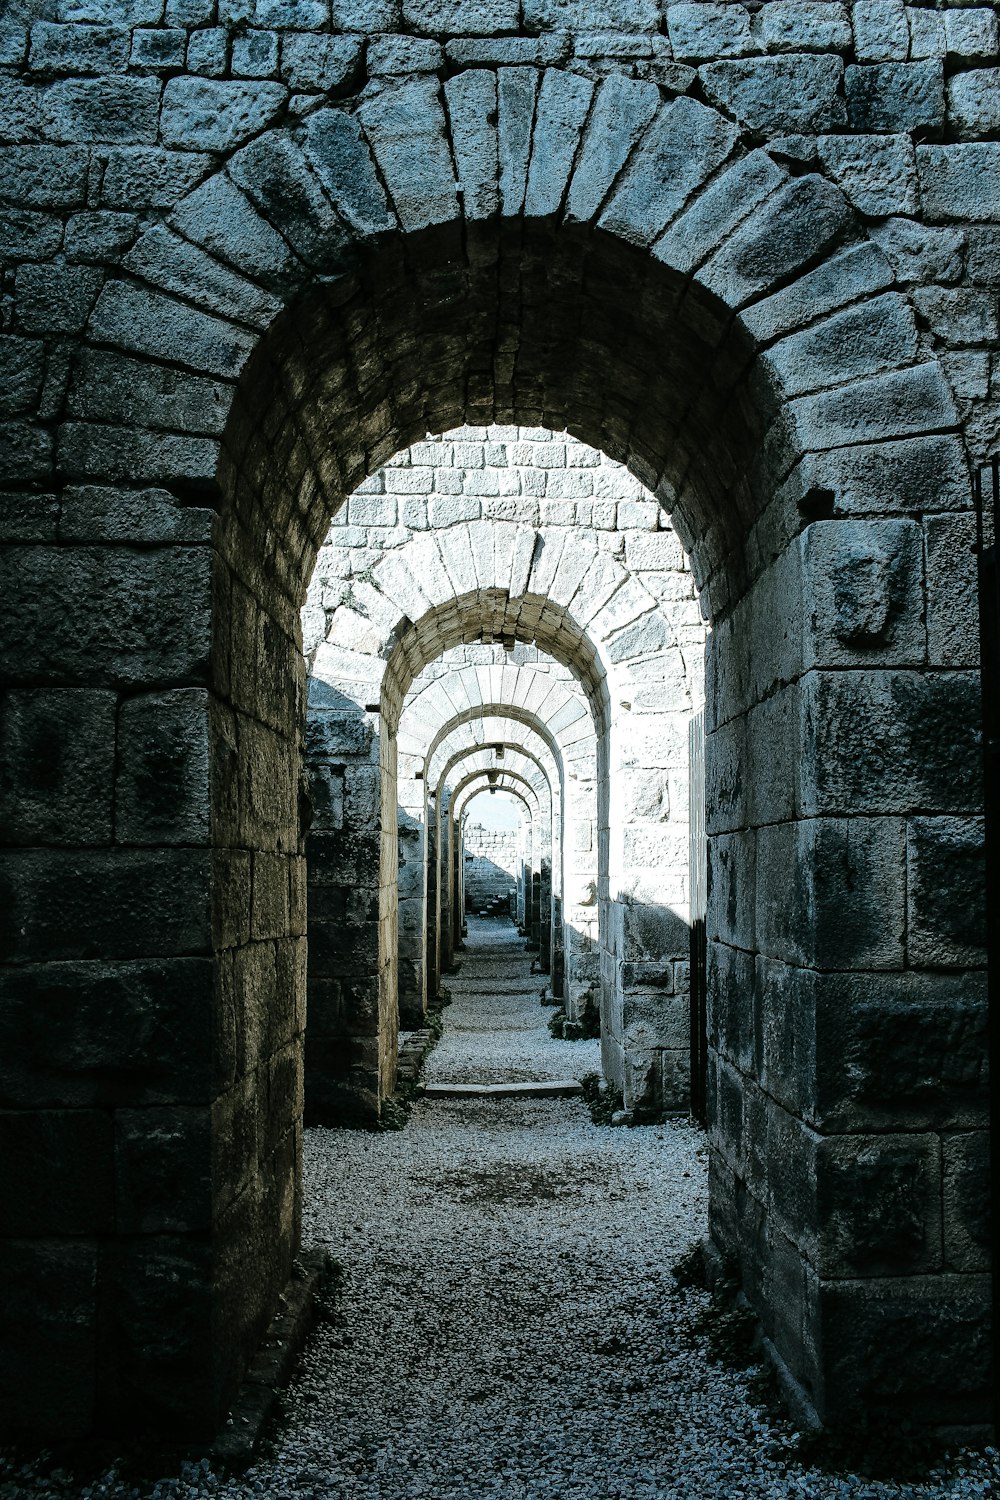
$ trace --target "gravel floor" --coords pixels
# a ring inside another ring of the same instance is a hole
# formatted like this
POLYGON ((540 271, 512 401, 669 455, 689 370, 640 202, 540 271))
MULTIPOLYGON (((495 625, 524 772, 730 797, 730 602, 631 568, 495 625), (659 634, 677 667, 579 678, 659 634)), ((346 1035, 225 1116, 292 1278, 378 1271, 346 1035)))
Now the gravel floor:
MULTIPOLYGON (((669 1269, 703 1231, 706 1189, 703 1137, 684 1123, 627 1130, 594 1127, 581 1100, 418 1101, 404 1131, 379 1135, 320 1129, 308 1132, 306 1243, 326 1242, 343 1267, 343 1292, 308 1347, 269 1454, 238 1479, 193 1465, 140 1490, 158 1500, 219 1496, 232 1500, 501 1500, 725 1500, 988 1496, 1000 1477, 996 1452, 955 1454, 919 1481, 873 1481, 803 1465, 791 1426, 754 1404, 754 1372, 716 1362, 709 1352, 708 1294, 678 1287, 669 1269)), ((483 951, 463 967, 470 986, 446 1013, 448 1030, 427 1071, 442 1082, 484 1068, 562 1077, 593 1069, 593 1044, 550 1043, 545 1025, 549 1011, 520 994, 473 996, 478 982, 516 981, 523 958, 483 951), (483 1030, 476 1013, 503 1023, 483 1030)), ((88 1489, 49 1477, 4 1482, 0 1464, 0 1500, 41 1495, 135 1496, 140 1492, 109 1474, 88 1489)))

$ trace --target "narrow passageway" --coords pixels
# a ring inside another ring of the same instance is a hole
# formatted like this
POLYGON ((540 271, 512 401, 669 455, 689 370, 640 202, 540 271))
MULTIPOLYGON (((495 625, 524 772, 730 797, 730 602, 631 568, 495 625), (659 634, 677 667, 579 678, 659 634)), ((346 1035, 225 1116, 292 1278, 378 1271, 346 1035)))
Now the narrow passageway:
POLYGON ((468 934, 457 973, 445 980, 451 999, 442 1040, 428 1057, 423 1076, 430 1086, 453 1083, 509 1084, 583 1077, 600 1071, 600 1043, 596 1040, 567 1044, 552 1038, 547 1025, 553 1011, 540 1003, 548 987, 548 976, 539 971, 512 921, 468 915, 468 934))
MULTIPOLYGON (((808 1496, 810 1500, 982 1494, 971 1479, 906 1487, 826 1474, 791 1463, 792 1427, 754 1405, 751 1374, 710 1358, 705 1329, 708 1293, 678 1286, 671 1269, 705 1231, 706 1159, 703 1134, 682 1121, 628 1129, 599 1128, 579 1097, 420 1098, 403 1130, 381 1134, 321 1127, 307 1132, 305 1244, 325 1243, 343 1270, 335 1317, 314 1333, 286 1401, 287 1418, 268 1457, 211 1492, 231 1500, 367 1500, 692 1500, 808 1496)), ((540 998, 545 984, 511 921, 472 918, 457 974, 449 976, 444 1036, 424 1069, 427 1083, 528 1081, 582 1076, 598 1066, 598 1042, 554 1042, 540 998)))

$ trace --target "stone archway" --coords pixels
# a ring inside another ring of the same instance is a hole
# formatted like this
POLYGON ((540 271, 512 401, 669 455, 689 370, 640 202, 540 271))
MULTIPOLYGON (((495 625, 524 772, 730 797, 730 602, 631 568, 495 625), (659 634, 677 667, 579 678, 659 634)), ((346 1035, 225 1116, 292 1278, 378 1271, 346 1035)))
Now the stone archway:
MULTIPOLYGON (((102 544, 77 562, 101 607, 48 637, 31 602, 10 629, 14 656, 29 640, 38 681, 57 686, 74 659, 94 689, 93 714, 116 720, 117 848, 22 860, 9 892, 7 956, 18 966, 53 963, 59 975, 17 977, 11 1027, 20 1055, 41 987, 86 1018, 92 957, 107 965, 121 1020, 103 1069, 82 1064, 69 1100, 49 1051, 26 1059, 31 1090, 11 1089, 32 1160, 83 1154, 103 1182, 124 1162, 142 1190, 73 1221, 26 1213, 24 1265, 43 1266, 54 1233, 87 1233, 73 1271, 90 1343, 74 1360, 55 1419, 68 1431, 127 1427, 137 1411, 176 1431, 214 1424, 274 1307, 297 1245, 304 915, 297 776, 304 703, 296 610, 330 513, 392 452, 427 431, 496 415, 572 430, 630 466, 675 518, 714 628, 709 664, 710 928, 715 1018, 711 1080, 712 1236, 735 1261, 789 1383, 826 1419, 843 1415, 862 1393, 938 1417, 983 1398, 985 1280, 942 1259, 940 1130, 982 1105, 947 1083, 945 1037, 981 1024, 975 976, 940 970, 921 942, 921 896, 906 863, 932 859, 954 813, 978 809, 973 733, 943 740, 927 724, 970 725, 971 680, 940 668, 921 632, 920 486, 947 473, 956 505, 968 501, 956 410, 936 362, 923 356, 906 300, 835 186, 747 149, 721 112, 613 75, 594 88, 555 68, 520 80, 482 69, 392 87, 351 107, 317 110, 299 132, 265 130, 140 239, 99 295, 70 392, 59 463, 106 527, 114 504, 92 491, 161 489, 121 523, 142 545, 122 556, 102 544), (168 1044, 150 1073, 122 1060, 135 1029, 171 1036, 178 978, 191 967, 198 999, 184 1078, 168 1044), (917 1009, 929 1022, 929 1094, 919 1113, 882 1076, 917 1009), (107 361, 117 373, 136 369, 149 425, 126 430, 100 420, 107 361), (886 1331, 904 1327, 919 1359, 887 1372, 886 1331), (875 1214, 884 1185, 906 1181, 901 1217, 875 1214), (140 797, 175 726, 169 777, 140 797), (119 1140, 93 1103, 110 1098, 123 1115, 119 1140), (164 1186, 177 1170, 187 1195, 171 1215, 164 1186), (40 1122, 40 1099, 70 1118, 40 1122)), ((396 949, 392 911, 381 901, 396 843, 375 793, 393 777, 391 736, 379 730, 416 661, 420 592, 399 579, 393 646, 387 698, 353 699, 354 678, 328 682, 323 732, 354 737, 357 778, 346 792, 329 905, 338 912, 346 867, 355 869, 351 965, 396 949), (376 892, 356 882, 375 865, 387 875, 376 892)), ((507 561, 527 569, 521 590, 472 584, 479 630, 533 640, 561 579, 531 542, 507 561)), ((383 1058, 367 1036, 358 1069, 378 1079, 383 1058)), ((381 974, 351 1002, 381 1013, 381 974)), ((59 1345, 40 1321, 32 1337, 54 1363, 59 1345)), ((548 649, 573 643, 555 617, 548 649)), ((633 938, 622 906, 620 958, 633 938)))

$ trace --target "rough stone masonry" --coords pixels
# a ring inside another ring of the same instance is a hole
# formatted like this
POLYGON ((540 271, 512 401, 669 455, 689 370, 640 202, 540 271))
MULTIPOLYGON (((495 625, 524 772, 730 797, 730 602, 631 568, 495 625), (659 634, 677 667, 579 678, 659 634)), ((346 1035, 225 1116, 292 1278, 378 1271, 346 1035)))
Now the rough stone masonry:
MULTIPOLYGON (((463 424, 567 431, 626 467, 662 508, 687 552, 706 621, 711 1237, 736 1266, 789 1392, 827 1423, 849 1421, 861 1406, 968 1431, 989 1417, 985 1025, 975 591, 970 473, 996 449, 1000 108, 996 5, 580 0, 9 0, 0 19, 0 468, 0 961, 0 1410, 6 1430, 45 1439, 154 1427, 173 1436, 213 1429, 286 1283, 298 1241, 305 982, 305 681, 299 611, 332 515, 397 452, 463 424)), ((342 934, 330 1003, 348 1018, 316 1063, 346 1080, 344 1106, 376 1119, 395 1068, 398 832, 395 805, 397 734, 408 691, 425 666, 466 642, 533 645, 578 675, 601 743, 624 710, 607 689, 653 612, 648 595, 576 525, 580 548, 541 546, 534 525, 478 521, 449 568, 430 524, 403 565, 387 559, 355 583, 323 718, 330 762, 359 768, 309 914, 342 934)), ((624 926, 608 935, 601 965, 626 962, 624 926)))

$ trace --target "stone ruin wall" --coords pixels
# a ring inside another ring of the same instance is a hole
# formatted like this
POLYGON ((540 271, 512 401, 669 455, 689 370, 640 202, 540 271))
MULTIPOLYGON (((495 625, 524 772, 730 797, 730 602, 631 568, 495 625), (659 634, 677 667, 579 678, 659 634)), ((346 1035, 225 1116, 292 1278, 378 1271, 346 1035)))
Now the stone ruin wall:
POLYGON ((521 862, 519 836, 516 830, 497 830, 466 821, 464 829, 464 851, 465 867, 464 882, 466 910, 474 913, 484 911, 497 901, 505 900, 515 889, 521 862))
MULTIPOLYGON (((133 1400, 179 1429, 217 1415, 281 1286, 295 1244, 301 941, 294 818, 275 832, 255 808, 241 826, 258 875, 251 923, 248 876, 220 934, 207 919, 211 830, 224 805, 208 774, 238 717, 205 664, 225 655, 211 592, 222 436, 236 380, 285 301, 316 277, 310 214, 284 215, 260 166, 275 139, 295 165, 331 97, 361 118, 379 162, 375 210, 389 235, 420 221, 406 139, 418 139, 422 192, 476 220, 523 214, 526 185, 594 166, 565 120, 543 110, 539 75, 635 81, 642 130, 677 99, 708 108, 738 154, 722 206, 702 175, 681 204, 643 156, 601 227, 706 283, 741 324, 794 422, 790 501, 798 529, 755 614, 696 527, 689 530, 721 670, 711 679, 715 1001, 712 1234, 741 1259, 745 1286, 791 1376, 823 1412, 843 1415, 860 1389, 921 1417, 953 1422, 985 1409, 986 1223, 979 788, 974 767, 976 620, 968 467, 996 451, 1000 156, 997 7, 993 4, 815 3, 405 3, 382 0, 12 0, 0 21, 0 425, 5 786, 2 927, 6 993, 0 1154, 16 1176, 0 1251, 19 1380, 9 1393, 15 1423, 63 1435, 128 1423, 133 1400), (219 995, 239 1023, 237 970, 255 995, 280 971, 293 1001, 251 1058, 217 1054, 203 1035, 219 995), (500 100, 492 178, 455 184, 467 140, 452 129, 479 84, 500 100), (751 806, 732 772, 747 748, 778 736, 796 786, 758 783, 751 806), (842 829, 850 822, 860 887, 879 896, 845 933, 842 829), (178 1267, 200 1298, 197 1325, 179 1322, 165 1288, 178 1267), (781 604, 802 582, 804 636, 783 654, 781 604), (246 1148, 210 1186, 206 1164, 220 1138, 246 1148), (926 1328, 921 1358, 902 1362, 889 1330, 926 1328), (278 1099, 258 1145, 237 1126, 278 1099), (801 682, 809 746, 780 737, 799 711, 801 682), (790 910, 783 870, 800 876, 804 906, 790 910), (177 995, 192 1007, 179 1044, 172 1030, 177 995), (163 1193, 182 1163, 183 1198, 163 1193), (130 1332, 140 1318, 153 1332, 140 1348, 130 1332), (122 1026, 107 1032, 110 993, 122 1026)), ((363 399, 327 435, 357 480, 391 451, 391 422, 368 424, 363 399)), ((734 534, 756 580, 790 540, 742 515, 734 534)), ((488 417, 472 384, 437 425, 488 417)), ((280 680, 294 677, 294 643, 264 630, 280 680)), ((603 431, 625 457, 629 416, 614 412, 603 431)), ((713 360, 720 347, 702 303, 696 332, 713 360)), ((276 773, 271 788, 287 812, 295 790, 276 773)))

